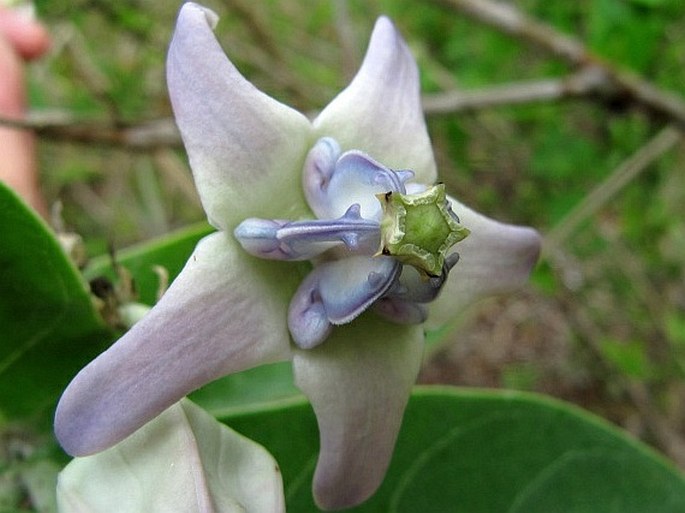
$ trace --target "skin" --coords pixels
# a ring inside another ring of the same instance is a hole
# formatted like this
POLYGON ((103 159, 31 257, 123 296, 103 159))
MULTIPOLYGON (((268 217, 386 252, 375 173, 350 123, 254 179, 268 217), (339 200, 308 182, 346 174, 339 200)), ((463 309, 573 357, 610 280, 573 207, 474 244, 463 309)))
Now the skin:
MULTIPOLYGON (((0 118, 23 119, 26 113, 26 101, 24 68, 25 62, 39 57, 46 52, 50 44, 49 35, 43 26, 20 12, 0 6, 0 118)), ((35 150, 35 136, 30 132, 0 126, 0 179, 11 187, 45 218, 48 210, 40 190, 35 150)))

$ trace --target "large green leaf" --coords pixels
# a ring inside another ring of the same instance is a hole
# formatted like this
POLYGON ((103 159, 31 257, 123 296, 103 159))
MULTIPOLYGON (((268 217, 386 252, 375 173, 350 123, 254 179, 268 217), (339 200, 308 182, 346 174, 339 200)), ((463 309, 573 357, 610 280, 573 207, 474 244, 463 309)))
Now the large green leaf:
POLYGON ((91 300, 87 285, 60 246, 49 227, 11 190, 0 183, 0 332, 0 415, 15 418, 43 413, 54 404, 58 396, 71 378, 83 365, 104 348, 111 336, 100 320, 91 300))
POLYGON ((264 365, 238 373, 229 375, 210 383, 191 394, 190 398, 216 417, 223 417, 278 407, 290 402, 296 403, 301 401, 302 395, 295 385, 292 372, 292 366, 290 362, 280 362, 264 365))
MULTIPOLYGON (((651 450, 605 422, 573 406, 543 397, 515 392, 481 391, 423 387, 416 390, 409 404, 392 463, 384 483, 376 495, 354 512, 413 512, 524 513, 680 512, 685 511, 685 479, 681 473, 651 450)), ((288 510, 301 513, 318 511, 312 501, 310 487, 318 449, 318 435, 315 418, 306 401, 280 408, 221 419, 233 428, 264 445, 275 457, 283 471, 288 510)))

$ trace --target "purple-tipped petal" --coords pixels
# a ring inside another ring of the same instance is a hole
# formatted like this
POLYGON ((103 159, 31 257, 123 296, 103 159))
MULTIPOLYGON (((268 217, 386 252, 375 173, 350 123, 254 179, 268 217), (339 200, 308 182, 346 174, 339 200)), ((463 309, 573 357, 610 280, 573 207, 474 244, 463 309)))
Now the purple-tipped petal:
POLYGON ((285 273, 281 263, 263 262, 247 256, 229 234, 215 233, 202 240, 180 274, 156 306, 124 336, 79 373, 63 394, 56 412, 55 433, 67 453, 78 456, 91 454, 112 446, 193 390, 218 377, 264 363, 287 359, 290 355, 290 339, 285 325, 287 301, 297 284, 297 273, 285 273))
POLYGON ((333 325, 327 316, 325 308, 318 290, 318 276, 312 272, 305 279, 291 301, 288 313, 288 326, 294 342, 298 347, 308 350, 320 345, 326 340, 333 330, 333 325))
POLYGON ((450 198, 453 209, 463 225, 471 231, 470 235, 454 247, 461 257, 451 271, 438 298, 430 304, 429 327, 438 327, 451 320, 464 308, 472 302, 488 295, 510 292, 523 285, 528 279, 531 271, 538 259, 540 251, 541 239, 537 231, 531 228, 500 223, 484 216, 450 198))
POLYGON ((225 55, 211 30, 218 20, 214 13, 193 3, 185 3, 181 9, 168 55, 167 66, 167 81, 176 120, 182 135, 198 190, 210 221, 215 227, 230 231, 245 217, 294 218, 305 216, 308 210, 301 192, 300 181, 304 157, 313 141, 311 124, 303 115, 271 98, 258 90, 242 76, 225 55))
POLYGON ((336 325, 349 323, 364 311, 388 290, 400 273, 400 266, 394 259, 382 256, 377 257, 353 256, 348 258, 323 263, 314 268, 302 283, 293 297, 288 314, 289 328, 295 342, 299 347, 310 348, 320 344, 330 331, 330 324, 336 325))
POLYGON ((320 114, 313 123, 318 136, 329 136, 336 139, 344 151, 352 149, 360 150, 393 169, 410 169, 414 171, 418 182, 430 184, 436 181, 436 168, 422 110, 418 69, 406 44, 388 18, 382 17, 377 20, 362 66, 353 80, 320 114))
POLYGON ((330 137, 322 137, 315 144, 308 153, 304 165, 302 179, 302 184, 307 201, 315 214, 320 218, 327 217, 336 217, 328 215, 326 204, 328 197, 328 187, 332 176, 335 171, 336 164, 342 152, 339 145, 336 140, 330 137))
POLYGON ((350 324, 336 328, 327 342, 314 350, 295 350, 293 362, 296 383, 312 403, 320 430, 320 452, 313 483, 314 496, 319 507, 329 510, 351 507, 364 501, 374 493, 382 482, 392 454, 406 404, 420 367, 423 348, 423 332, 419 326, 401 326, 388 323, 372 315, 368 315, 350 324))
POLYGON ((321 219, 306 221, 267 220, 251 218, 244 221, 234 230, 234 235, 246 251, 260 258, 276 260, 310 260, 335 247, 344 245, 350 252, 360 254, 371 254, 378 249, 380 242, 380 225, 376 222, 360 218, 360 208, 357 203, 349 207, 344 215, 336 219, 327 220, 321 219))
POLYGON ((350 322, 387 291, 398 275, 401 267, 394 259, 382 256, 376 257, 356 256, 321 264, 312 271, 317 276, 318 290, 330 321, 334 324, 344 324, 350 322))
POLYGON ((285 220, 276 220, 253 218, 248 218, 241 222, 234 231, 233 234, 245 251, 254 256, 265 259, 276 260, 289 260, 293 259, 290 253, 283 248, 278 238, 278 231, 289 222, 285 220))

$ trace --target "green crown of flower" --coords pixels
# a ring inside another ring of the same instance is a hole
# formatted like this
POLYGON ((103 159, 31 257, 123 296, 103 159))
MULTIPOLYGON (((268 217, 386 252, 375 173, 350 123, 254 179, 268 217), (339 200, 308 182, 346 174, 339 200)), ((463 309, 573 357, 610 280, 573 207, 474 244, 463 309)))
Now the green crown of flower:
POLYGON ((437 184, 420 193, 414 194, 403 194, 395 191, 377 195, 382 207, 383 215, 381 222, 381 246, 378 254, 391 255, 402 263, 414 266, 419 272, 427 276, 438 276, 442 274, 447 252, 453 245, 467 237, 470 231, 459 223, 459 219, 452 211, 446 196, 444 184, 437 184))

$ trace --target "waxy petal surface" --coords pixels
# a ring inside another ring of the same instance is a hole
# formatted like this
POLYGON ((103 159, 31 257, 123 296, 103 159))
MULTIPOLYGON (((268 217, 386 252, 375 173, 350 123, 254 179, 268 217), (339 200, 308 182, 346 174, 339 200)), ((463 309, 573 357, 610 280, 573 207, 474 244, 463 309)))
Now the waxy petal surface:
POLYGON ((176 120, 182 135, 198 190, 210 222, 219 229, 230 231, 246 217, 278 218, 299 218, 309 213, 300 185, 304 158, 313 141, 311 124, 303 115, 262 93, 244 78, 226 56, 212 32, 218 18, 214 13, 193 3, 186 3, 181 9, 167 59, 167 81, 176 120))
POLYGON ((355 149, 362 151, 392 169, 410 169, 415 172, 417 182, 432 184, 437 176, 433 153, 424 118, 420 97, 418 68, 405 42, 387 17, 380 17, 376 23, 362 66, 353 80, 320 114, 314 121, 315 132, 320 136, 333 136, 344 151, 355 149))
POLYGON ((290 338, 285 324, 287 304, 300 279, 291 264, 267 262, 245 257, 243 250, 229 234, 214 233, 200 242, 183 270, 156 306, 123 337, 81 371, 65 391, 58 406, 55 422, 55 432, 64 449, 72 455, 87 455, 107 448, 127 436, 187 394, 218 377, 266 363, 290 358, 290 338))
POLYGON ((58 477, 57 490, 58 512, 65 513, 280 513, 285 511, 282 477, 277 463, 263 447, 233 431, 189 400, 184 400, 174 405, 119 444, 96 455, 72 460, 58 477))
POLYGON ((391 170, 364 153, 354 150, 344 153, 341 157, 337 141, 327 137, 319 140, 309 153, 305 163, 303 175, 303 186, 308 204, 317 217, 324 219, 333 219, 342 215, 354 204, 359 205, 361 217, 380 221, 381 207, 376 195, 388 192, 406 192, 404 182, 413 177, 413 172, 391 170))
POLYGON ((295 350, 293 364, 296 383, 312 403, 318 422, 321 439, 319 457, 314 477, 313 490, 316 502, 322 509, 340 509, 361 503, 374 493, 382 481, 391 457, 411 389, 416 379, 421 363, 424 337, 421 326, 403 326, 390 324, 372 315, 365 315, 353 323, 336 328, 325 344, 311 350, 295 350))
POLYGON ((541 242, 540 234, 532 228, 501 223, 478 213, 450 197, 453 209, 460 219, 462 224, 471 231, 470 235, 453 248, 460 254, 459 262, 455 265, 444 285, 440 295, 430 306, 430 311, 427 323, 429 328, 436 328, 454 319, 456 315, 471 303, 485 296, 509 292, 524 285, 539 257, 541 242))
POLYGON ((380 229, 378 223, 361 218, 359 204, 353 204, 339 219, 298 221, 270 220, 249 218, 243 221, 233 233, 236 238, 247 252, 260 258, 276 260, 312 260, 332 248, 344 246, 349 252, 371 254, 378 249, 380 241, 380 229))
POLYGON ((349 323, 364 311, 388 290, 401 271, 400 266, 393 258, 383 257, 353 256, 348 258, 323 263, 314 268, 301 284, 293 297, 288 314, 288 324, 294 340, 299 347, 309 349, 323 342, 321 335, 329 336, 330 326, 349 323))
POLYGON ((356 256, 321 264, 313 270, 310 276, 316 276, 317 287, 329 319, 334 324, 345 324, 355 318, 388 289, 399 271, 399 265, 391 258, 381 256, 377 257, 356 256))

